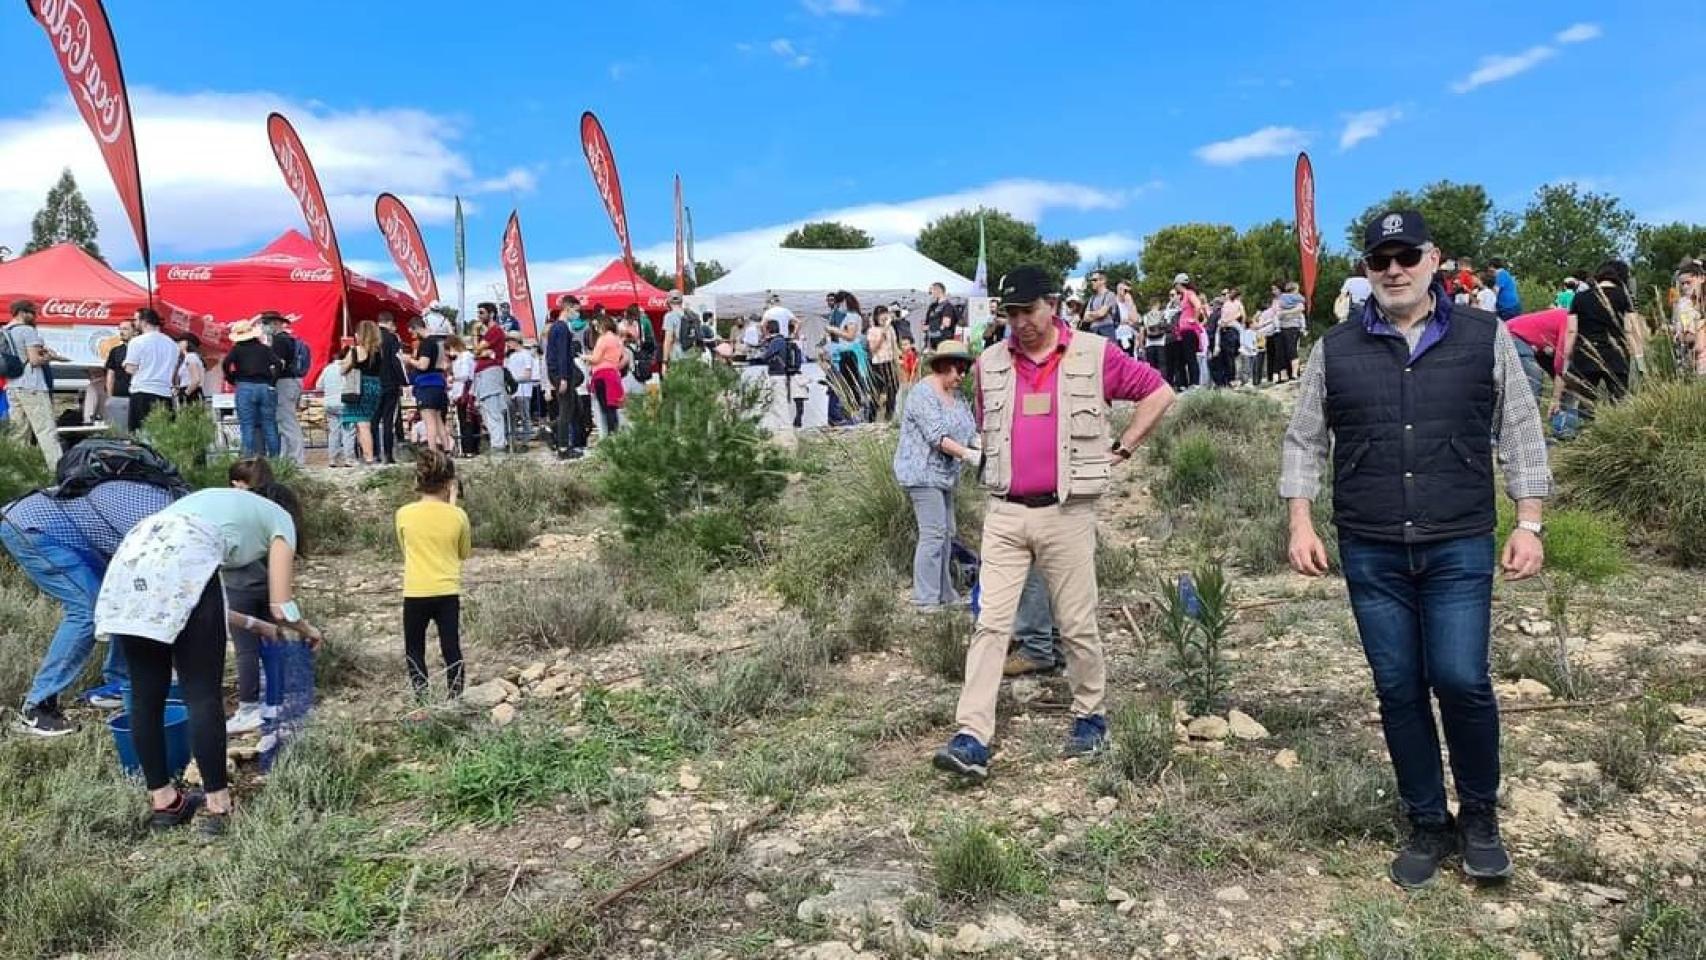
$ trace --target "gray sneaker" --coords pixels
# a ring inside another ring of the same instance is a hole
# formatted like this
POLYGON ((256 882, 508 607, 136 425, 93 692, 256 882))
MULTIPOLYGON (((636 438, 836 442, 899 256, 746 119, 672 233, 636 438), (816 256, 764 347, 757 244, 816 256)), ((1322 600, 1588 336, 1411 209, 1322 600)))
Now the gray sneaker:
POLYGON ((20 714, 19 725, 24 732, 35 736, 47 738, 69 735, 78 729, 66 719, 55 701, 51 698, 38 704, 26 705, 20 714))

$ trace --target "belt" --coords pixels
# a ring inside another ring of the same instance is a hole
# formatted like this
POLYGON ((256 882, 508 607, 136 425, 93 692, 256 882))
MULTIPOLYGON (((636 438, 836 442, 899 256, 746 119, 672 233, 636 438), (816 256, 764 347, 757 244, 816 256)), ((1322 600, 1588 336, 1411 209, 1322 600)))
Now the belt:
POLYGON ((999 498, 1007 502, 1030 508, 1042 508, 1057 505, 1059 501, 1058 495, 1054 493, 1021 496, 1015 495, 1006 495, 999 498))

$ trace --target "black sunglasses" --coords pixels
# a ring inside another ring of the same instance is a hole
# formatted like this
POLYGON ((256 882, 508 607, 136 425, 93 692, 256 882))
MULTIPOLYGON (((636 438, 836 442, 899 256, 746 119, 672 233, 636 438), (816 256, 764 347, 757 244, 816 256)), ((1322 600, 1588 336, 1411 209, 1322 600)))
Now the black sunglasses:
POLYGON ((1410 247, 1396 254, 1366 254, 1364 260, 1367 267, 1374 272, 1383 272, 1388 269, 1391 263, 1395 260, 1403 267, 1410 268, 1417 266, 1422 260, 1426 252, 1424 248, 1418 247, 1410 247))

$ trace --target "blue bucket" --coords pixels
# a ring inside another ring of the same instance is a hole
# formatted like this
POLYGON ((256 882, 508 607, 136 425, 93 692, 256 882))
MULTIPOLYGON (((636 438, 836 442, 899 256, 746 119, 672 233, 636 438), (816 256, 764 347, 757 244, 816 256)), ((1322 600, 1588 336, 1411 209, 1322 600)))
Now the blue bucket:
MULTIPOLYGON (((180 776, 187 767, 191 754, 187 705, 178 701, 168 701, 165 706, 164 721, 166 752, 169 774, 173 778, 180 776)), ((133 745, 128 714, 121 713, 109 719, 108 723, 122 769, 129 775, 141 775, 141 766, 133 745)))

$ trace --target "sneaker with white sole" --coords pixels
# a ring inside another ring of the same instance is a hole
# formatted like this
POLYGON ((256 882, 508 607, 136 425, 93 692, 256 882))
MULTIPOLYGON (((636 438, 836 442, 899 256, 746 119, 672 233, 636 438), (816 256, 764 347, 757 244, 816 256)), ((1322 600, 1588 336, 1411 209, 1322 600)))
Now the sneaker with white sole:
POLYGON ((76 727, 65 718, 53 697, 40 703, 26 705, 20 715, 19 725, 24 732, 41 737, 57 737, 75 733, 76 727))
POLYGON ((91 706, 101 709, 116 709, 124 706, 125 684, 114 682, 91 688, 82 694, 82 699, 91 706))
POLYGON ((234 735, 254 732, 260 729, 264 719, 262 706, 258 703, 240 703, 238 709, 225 725, 228 735, 234 735))

